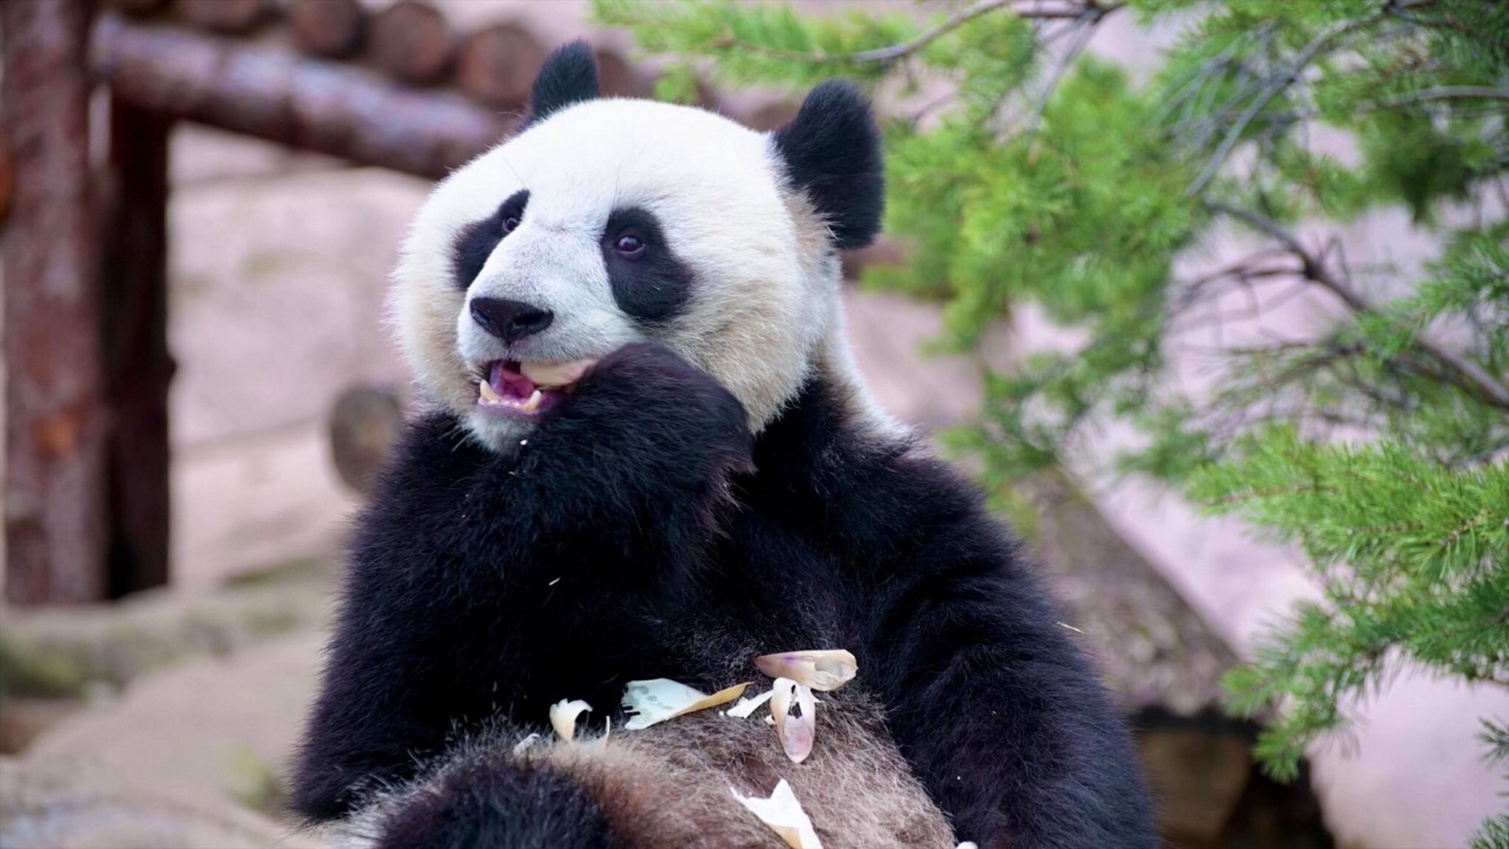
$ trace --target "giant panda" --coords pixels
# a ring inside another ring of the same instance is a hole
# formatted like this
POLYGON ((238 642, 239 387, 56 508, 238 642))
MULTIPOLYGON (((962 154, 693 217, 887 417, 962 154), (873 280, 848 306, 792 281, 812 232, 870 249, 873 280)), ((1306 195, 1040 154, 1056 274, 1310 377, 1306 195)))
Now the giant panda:
POLYGON ((732 796, 766 796, 786 778, 827 848, 901 846, 1055 849, 1155 846, 1150 804, 1125 727, 1007 531, 986 513, 978 493, 870 400, 843 339, 838 252, 873 240, 884 203, 879 134, 863 96, 843 82, 817 86, 788 126, 761 134, 701 108, 600 96, 591 51, 577 43, 552 53, 534 84, 530 111, 518 133, 441 181, 416 217, 394 277, 393 320, 428 407, 413 418, 356 526, 341 611, 292 782, 292 808, 354 847, 782 847, 781 839, 732 796), (760 678, 750 658, 779 650, 848 648, 860 674, 845 688, 821 695, 815 751, 794 765, 767 724, 711 710, 589 741, 529 743, 559 699, 585 699, 608 724, 628 680, 666 678, 708 691, 760 678), (533 380, 573 362, 565 386, 533 380))

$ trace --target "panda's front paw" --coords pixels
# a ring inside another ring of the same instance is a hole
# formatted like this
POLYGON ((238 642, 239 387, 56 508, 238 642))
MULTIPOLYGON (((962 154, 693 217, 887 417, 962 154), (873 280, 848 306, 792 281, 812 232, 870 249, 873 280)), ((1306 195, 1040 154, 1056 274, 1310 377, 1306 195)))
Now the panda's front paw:
POLYGON ((601 360, 578 381, 571 399, 560 410, 561 418, 588 432, 582 435, 600 442, 617 442, 616 446, 632 453, 645 452, 694 472, 743 470, 750 467, 753 438, 749 430, 747 413, 738 399, 711 376, 663 345, 650 342, 625 346, 601 360))
POLYGON ((589 402, 595 406, 605 404, 632 406, 637 411, 654 415, 664 414, 672 418, 690 416, 733 427, 746 420, 745 411, 739 401, 710 375, 693 365, 666 346, 655 343, 638 343, 623 347, 601 360, 584 375, 577 387, 578 403, 589 402))

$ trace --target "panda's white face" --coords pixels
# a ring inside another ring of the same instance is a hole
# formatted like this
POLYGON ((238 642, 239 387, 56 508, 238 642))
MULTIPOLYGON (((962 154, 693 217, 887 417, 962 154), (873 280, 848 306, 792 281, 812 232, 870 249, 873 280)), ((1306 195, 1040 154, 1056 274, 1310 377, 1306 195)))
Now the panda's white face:
POLYGON ((810 92, 794 121, 771 133, 757 133, 705 110, 639 100, 601 99, 590 47, 577 42, 551 54, 534 83, 527 129, 450 176, 437 187, 413 224, 397 270, 393 310, 403 346, 428 397, 459 415, 476 438, 496 450, 509 450, 563 397, 590 364, 630 342, 658 340, 710 374, 741 401, 756 432, 790 402, 815 370, 849 393, 862 416, 876 413, 854 376, 840 330, 838 248, 866 245, 878 231, 883 201, 879 134, 863 96, 843 83, 824 83, 810 92))
POLYGON ((396 278, 395 313, 405 349, 428 393, 463 417, 474 434, 496 448, 518 439, 560 398, 582 366, 634 341, 660 340, 720 380, 745 404, 755 429, 767 422, 801 386, 818 343, 835 328, 839 270, 825 227, 801 194, 790 190, 771 137, 699 109, 647 101, 592 99, 558 111, 465 166, 438 186, 413 225, 396 278))

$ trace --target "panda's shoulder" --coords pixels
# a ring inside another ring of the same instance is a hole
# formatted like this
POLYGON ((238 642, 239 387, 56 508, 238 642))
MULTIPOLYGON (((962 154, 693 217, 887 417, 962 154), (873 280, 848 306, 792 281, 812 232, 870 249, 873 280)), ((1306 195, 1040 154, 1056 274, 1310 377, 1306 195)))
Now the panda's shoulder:
MULTIPOLYGON (((914 534, 931 526, 990 521, 980 490, 951 464, 940 458, 924 435, 891 421, 875 420, 833 386, 818 384, 809 386, 798 400, 757 440, 756 465, 769 474, 771 489, 805 492, 819 502, 828 521, 841 523, 855 539, 894 537, 897 533, 914 534)), ((787 499, 771 499, 778 509, 803 510, 809 506, 787 499)))

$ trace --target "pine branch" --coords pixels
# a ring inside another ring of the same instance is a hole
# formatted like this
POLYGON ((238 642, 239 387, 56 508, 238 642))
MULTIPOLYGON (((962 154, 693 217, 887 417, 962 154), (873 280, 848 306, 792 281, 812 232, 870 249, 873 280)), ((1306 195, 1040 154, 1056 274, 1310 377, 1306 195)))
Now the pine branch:
MULTIPOLYGON (((1331 272, 1323 260, 1301 244, 1296 236, 1273 220, 1256 212, 1208 200, 1204 205, 1210 211, 1238 219, 1278 241, 1301 262, 1301 275, 1329 291, 1345 304, 1354 314, 1381 318, 1382 314, 1352 289, 1348 283, 1331 272)), ((1415 336, 1413 346, 1445 368, 1441 375, 1443 379, 1495 407, 1509 410, 1509 388, 1476 363, 1440 346, 1423 336, 1415 336)))

